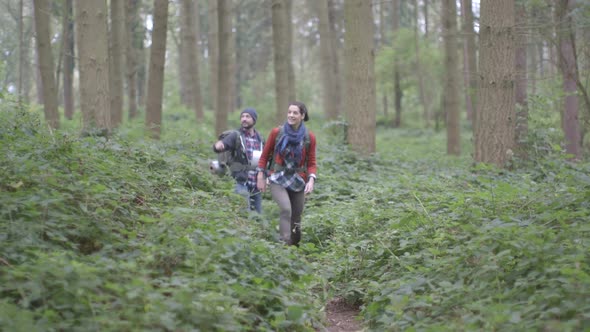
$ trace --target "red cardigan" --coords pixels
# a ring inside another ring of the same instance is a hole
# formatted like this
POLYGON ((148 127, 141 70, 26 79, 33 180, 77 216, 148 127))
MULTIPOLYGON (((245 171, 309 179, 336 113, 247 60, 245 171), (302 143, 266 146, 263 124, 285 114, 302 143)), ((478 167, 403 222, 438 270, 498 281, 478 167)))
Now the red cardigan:
MULTIPOLYGON (((306 158, 307 158, 307 172, 299 172, 299 174, 306 183, 308 179, 307 175, 313 174, 315 175, 317 170, 316 157, 316 136, 309 130, 310 142, 308 152, 305 146, 303 146, 302 159, 298 167, 304 167, 306 158)), ((275 148, 276 139, 280 130, 280 127, 275 127, 271 132, 268 137, 260 158, 258 164, 258 169, 265 169, 268 161, 269 157, 273 155, 275 148)), ((276 164, 283 165, 283 158, 278 154, 273 157, 276 164)), ((271 174, 275 171, 270 170, 271 174)))

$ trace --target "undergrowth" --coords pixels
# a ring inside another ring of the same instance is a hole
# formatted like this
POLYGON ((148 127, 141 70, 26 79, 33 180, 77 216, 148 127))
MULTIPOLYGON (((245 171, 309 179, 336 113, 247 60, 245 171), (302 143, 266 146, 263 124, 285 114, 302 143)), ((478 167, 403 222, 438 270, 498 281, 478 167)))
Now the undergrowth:
POLYGON ((471 163, 468 150, 460 157, 446 157, 444 135, 426 130, 379 130, 378 153, 368 159, 356 156, 325 130, 314 128, 318 139, 318 182, 306 205, 303 221, 303 240, 300 248, 285 247, 276 240, 278 212, 268 193, 264 195, 262 216, 245 213, 243 201, 233 191, 232 179, 214 177, 205 166, 212 153, 204 132, 167 138, 160 142, 142 141, 131 124, 112 137, 81 137, 72 130, 49 131, 35 113, 4 109, 0 121, 0 330, 23 331, 81 330, 90 331, 149 330, 158 331, 314 331, 323 328, 325 300, 339 296, 359 305, 366 328, 372 331, 496 331, 577 331, 590 329, 590 244, 590 163, 569 163, 559 150, 544 149, 527 161, 516 161, 511 171, 471 163))

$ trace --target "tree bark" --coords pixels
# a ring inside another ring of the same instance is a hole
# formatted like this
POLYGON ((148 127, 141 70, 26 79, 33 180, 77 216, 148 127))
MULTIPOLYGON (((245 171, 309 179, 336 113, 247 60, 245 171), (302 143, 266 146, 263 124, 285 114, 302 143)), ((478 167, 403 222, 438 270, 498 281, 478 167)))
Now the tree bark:
POLYGON ((332 66, 333 58, 334 53, 332 49, 333 45, 332 38, 333 38, 330 27, 328 0, 321 0, 316 3, 319 22, 321 69, 322 73, 323 107, 327 120, 334 120, 338 117, 338 112, 336 100, 336 80, 335 73, 332 66))
POLYGON ((218 83, 217 81, 219 73, 218 66, 219 56, 218 15, 218 0, 208 0, 208 16, 209 22, 208 29, 209 27, 208 36, 209 72, 209 88, 210 108, 216 111, 218 110, 217 104, 217 93, 218 83))
POLYGON ((476 75, 477 71, 476 58, 476 47, 475 40, 476 34, 474 28, 474 18, 472 6, 472 0, 461 0, 461 11, 463 19, 463 24, 462 29, 464 38, 463 43, 463 52, 464 76, 466 112, 467 120, 471 121, 472 127, 474 122, 476 106, 476 92, 477 82, 476 75))
POLYGON ((345 65, 345 99, 344 103, 348 122, 347 139, 352 149, 362 155, 367 156, 375 152, 376 108, 375 74, 374 69, 374 49, 373 38, 366 38, 366 36, 373 36, 374 31, 371 3, 365 0, 347 0, 344 5, 345 13, 345 53, 344 57, 345 65))
POLYGON ((109 131, 111 127, 110 116, 109 71, 108 57, 107 5, 105 0, 95 1, 75 1, 77 38, 79 61, 80 83, 80 106, 83 116, 83 123, 84 131, 91 132, 97 129, 109 131))
POLYGON ((423 117, 426 128, 430 128, 431 124, 430 104, 430 100, 426 96, 423 71, 421 60, 420 40, 419 25, 419 5, 418 0, 414 0, 415 10, 415 18, 414 37, 416 60, 416 71, 418 78, 418 85, 420 102, 423 108, 423 117))
POLYGON ((476 162, 491 163, 504 168, 513 154, 514 144, 515 116, 514 76, 515 58, 514 29, 515 17, 514 12, 515 0, 481 0, 480 37, 480 50, 479 54, 480 74, 478 84, 478 107, 474 141, 474 158, 476 162))
POLYGON ((123 103, 123 83, 125 39, 125 3, 121 0, 111 1, 110 8, 111 23, 110 36, 110 77, 111 121, 112 127, 117 127, 122 123, 123 103))
POLYGON ((183 20, 182 23, 182 44, 185 49, 184 51, 187 57, 188 65, 189 81, 190 101, 190 105, 194 111, 197 122, 201 122, 204 118, 204 114, 202 106, 200 79, 198 64, 198 58, 199 54, 197 46, 197 40, 196 29, 194 29, 196 11, 194 7, 198 5, 191 0, 183 0, 181 16, 183 20))
POLYGON ((457 46, 457 9, 455 0, 442 0, 443 14, 443 23, 444 27, 443 31, 445 66, 445 72, 444 76, 446 81, 444 87, 444 110, 446 115, 447 137, 447 154, 460 156, 460 123, 459 100, 459 78, 457 46))
POLYGON ((149 74, 147 94, 146 115, 146 129, 150 132, 150 136, 154 139, 159 139, 161 134, 162 116, 163 89, 167 33, 168 15, 168 0, 154 0, 154 22, 152 36, 152 42, 150 52, 149 74))
POLYGON ((289 47, 288 29, 286 25, 287 17, 287 11, 285 7, 285 0, 272 0, 272 27, 275 81, 276 119, 276 123, 283 123, 290 96, 289 65, 291 59, 289 56, 289 47))
POLYGON ((125 12, 126 16, 126 29, 128 37, 126 41, 126 76, 127 86, 128 118, 132 119, 138 116, 137 94, 137 56, 138 52, 134 46, 139 22, 137 13, 138 9, 139 0, 127 0, 125 4, 126 8, 125 12))
POLYGON ((516 116, 515 141, 515 154, 522 159, 526 158, 526 144, 528 132, 528 114, 527 91, 528 82, 527 77, 527 14, 525 5, 521 3, 517 3, 515 8, 516 12, 516 27, 515 34, 516 40, 515 42, 516 46, 515 71, 516 75, 515 88, 516 116))
POLYGON ((231 56, 230 52, 231 34, 231 19, 229 9, 229 0, 219 0, 217 4, 218 40, 218 56, 219 54, 217 69, 218 69, 217 78, 217 92, 218 90, 216 105, 217 105, 216 114, 216 131, 218 135, 228 128, 227 120, 230 109, 231 101, 229 95, 219 92, 229 90, 231 82, 230 76, 231 70, 230 71, 231 56))
POLYGON ((19 56, 18 69, 18 81, 17 86, 18 102, 21 106, 23 102, 23 97, 24 59, 24 5, 23 0, 19 0, 18 35, 18 52, 19 56))
POLYGON ((556 32, 558 39, 558 51, 559 67, 563 78, 564 104, 562 120, 562 126, 565 136, 565 149, 567 153, 573 155, 573 159, 581 159, 581 136, 580 132, 577 89, 578 74, 577 67, 577 61, 575 51, 575 33, 573 28, 571 11, 572 12, 575 5, 573 0, 557 0, 556 13, 556 32))
POLYGON ((64 99, 64 109, 65 117, 69 120, 73 119, 74 109, 74 90, 73 73, 75 65, 74 25, 73 16, 73 0, 65 0, 64 5, 63 30, 64 47, 63 66, 63 87, 64 91, 63 95, 64 99))
POLYGON ((50 13, 49 2, 45 0, 34 0, 34 16, 35 22, 37 47, 42 85, 42 92, 45 118, 50 127, 57 129, 60 125, 58 109, 57 93, 54 72, 54 61, 51 47, 50 36, 50 13))
POLYGON ((288 78, 289 87, 288 88, 288 98, 289 102, 296 100, 296 77, 293 64, 293 40, 292 17, 292 7, 293 1, 289 0, 284 2, 285 6, 285 19, 284 23, 286 31, 286 47, 288 78))
POLYGON ((337 24, 336 12, 334 0, 328 0, 328 14, 330 29, 330 35, 329 40, 331 40, 331 57, 332 61, 331 63, 332 77, 334 78, 333 95, 332 99, 335 104, 336 113, 334 114, 334 118, 336 118, 340 115, 342 107, 342 89, 340 63, 340 55, 339 51, 341 44, 339 41, 339 33, 336 26, 341 26, 344 24, 337 24))
MULTIPOLYGON (((400 128, 402 121, 402 104, 403 92, 401 86, 401 80, 399 68, 400 65, 398 56, 395 56, 394 63, 395 61, 393 77, 394 83, 394 99, 395 117, 393 123, 393 128, 400 128)), ((394 36, 393 41, 393 48, 398 47, 397 42, 397 38, 396 36, 399 30, 400 22, 400 0, 393 0, 392 25, 392 31, 394 36)))

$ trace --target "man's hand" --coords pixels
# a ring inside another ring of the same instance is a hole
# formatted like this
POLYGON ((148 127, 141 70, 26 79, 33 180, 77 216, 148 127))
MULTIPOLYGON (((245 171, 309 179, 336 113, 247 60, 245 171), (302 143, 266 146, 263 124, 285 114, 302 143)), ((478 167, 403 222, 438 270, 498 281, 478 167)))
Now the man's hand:
POLYGON ((216 150, 217 151, 223 151, 225 148, 225 146, 221 140, 220 140, 216 142, 214 146, 216 150))

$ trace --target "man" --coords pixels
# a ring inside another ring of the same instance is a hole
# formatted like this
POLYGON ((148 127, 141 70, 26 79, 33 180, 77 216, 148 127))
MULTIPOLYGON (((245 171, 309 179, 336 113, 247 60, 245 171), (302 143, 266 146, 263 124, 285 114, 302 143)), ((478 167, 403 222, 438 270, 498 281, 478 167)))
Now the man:
POLYGON ((236 192, 247 199, 249 210, 261 213, 262 209, 262 197, 261 193, 256 186, 257 175, 256 168, 260 154, 264 144, 262 137, 254 127, 257 120, 257 112, 252 108, 246 108, 240 113, 241 128, 231 133, 215 143, 212 149, 217 152, 231 151, 234 160, 230 167, 231 175, 236 181, 236 192))

